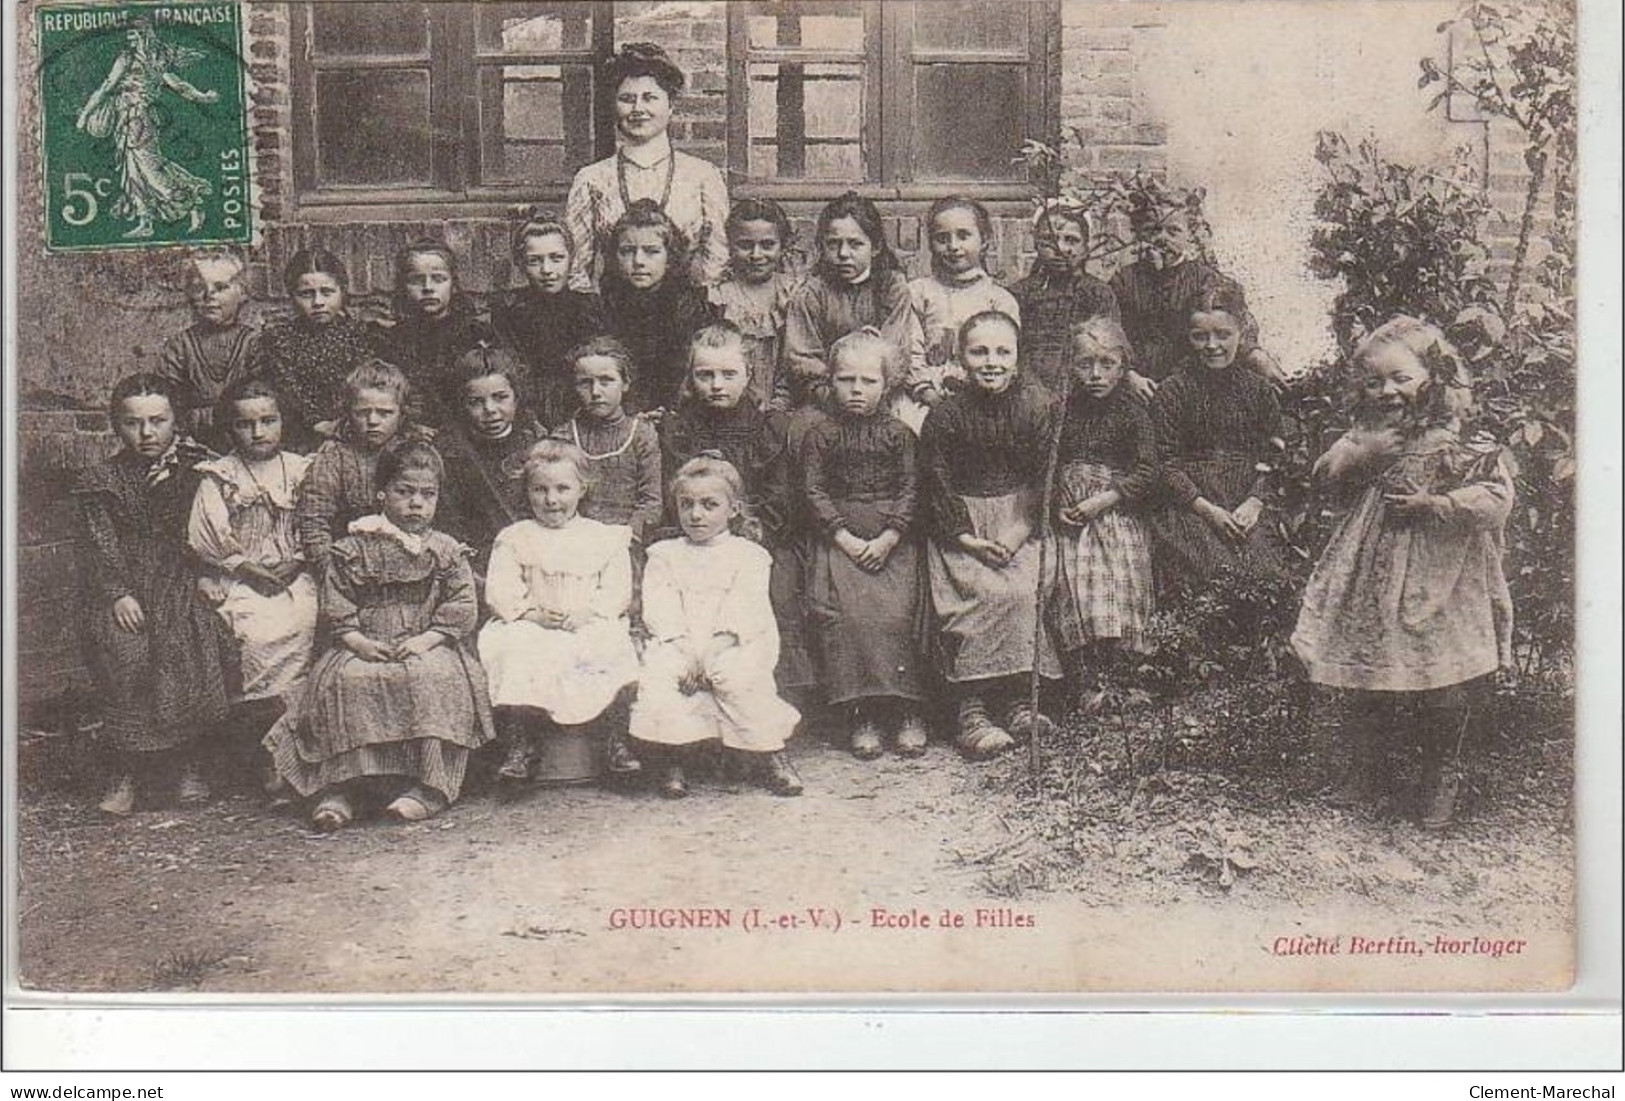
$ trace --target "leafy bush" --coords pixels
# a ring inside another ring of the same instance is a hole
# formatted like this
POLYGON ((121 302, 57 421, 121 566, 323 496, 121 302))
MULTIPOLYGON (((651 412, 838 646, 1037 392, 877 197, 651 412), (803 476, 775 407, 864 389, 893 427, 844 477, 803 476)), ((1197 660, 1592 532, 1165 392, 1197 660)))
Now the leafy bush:
MULTIPOLYGON (((1086 264, 1109 270, 1131 259, 1162 223, 1177 213, 1186 216, 1197 255, 1210 262, 1210 227, 1204 212, 1206 189, 1178 187, 1167 182, 1160 174, 1148 171, 1083 173, 1068 165, 1060 144, 1028 140, 1014 161, 1024 164, 1039 193, 1035 200, 1035 216, 1044 209, 1055 207, 1082 214, 1091 228, 1086 264)), ((1073 128, 1070 140, 1081 146, 1085 143, 1077 128, 1073 128)))

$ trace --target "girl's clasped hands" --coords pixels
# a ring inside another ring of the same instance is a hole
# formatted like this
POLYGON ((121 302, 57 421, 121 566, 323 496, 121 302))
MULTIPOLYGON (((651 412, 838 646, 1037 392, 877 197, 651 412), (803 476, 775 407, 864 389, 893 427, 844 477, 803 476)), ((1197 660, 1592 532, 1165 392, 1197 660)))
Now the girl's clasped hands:
POLYGON ((359 631, 348 631, 340 640, 345 647, 363 660, 378 663, 403 662, 414 656, 420 656, 450 641, 448 636, 438 631, 429 630, 393 643, 387 643, 372 638, 359 631))

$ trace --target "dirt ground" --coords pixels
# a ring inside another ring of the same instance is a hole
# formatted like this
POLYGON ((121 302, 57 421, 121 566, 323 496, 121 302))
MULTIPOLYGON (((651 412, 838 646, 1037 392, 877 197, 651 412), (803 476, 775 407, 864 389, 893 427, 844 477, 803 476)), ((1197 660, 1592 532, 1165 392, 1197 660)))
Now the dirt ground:
POLYGON ((238 791, 201 808, 148 809, 120 822, 97 815, 88 781, 63 764, 69 739, 23 736, 18 826, 22 984, 37 991, 372 994, 668 994, 683 992, 1389 990, 1560 989, 1572 974, 1573 843, 1569 804, 1571 743, 1562 714, 1505 718, 1479 755, 1465 819, 1444 836, 1424 834, 1395 810, 1336 811, 1315 797, 1326 764, 1308 752, 1282 752, 1279 768, 1205 760, 1193 745, 1223 734, 1224 700, 1198 698, 1114 727, 1074 721, 1056 741, 1036 782, 1023 754, 974 765, 938 744, 923 759, 861 762, 816 737, 793 749, 808 792, 793 800, 707 778, 681 803, 637 789, 538 788, 511 802, 475 793, 434 821, 415 825, 361 824, 333 836, 311 833, 296 808, 238 791))

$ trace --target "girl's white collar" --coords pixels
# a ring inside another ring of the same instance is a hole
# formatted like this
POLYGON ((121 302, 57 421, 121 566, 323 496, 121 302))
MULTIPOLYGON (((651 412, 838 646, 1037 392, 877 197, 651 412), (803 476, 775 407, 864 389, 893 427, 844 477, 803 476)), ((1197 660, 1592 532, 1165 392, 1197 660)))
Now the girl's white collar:
POLYGON ((347 530, 351 534, 379 534, 388 536, 394 539, 411 554, 416 555, 423 553, 427 542, 426 535, 409 533, 400 528, 385 515, 380 512, 361 517, 350 523, 347 530))

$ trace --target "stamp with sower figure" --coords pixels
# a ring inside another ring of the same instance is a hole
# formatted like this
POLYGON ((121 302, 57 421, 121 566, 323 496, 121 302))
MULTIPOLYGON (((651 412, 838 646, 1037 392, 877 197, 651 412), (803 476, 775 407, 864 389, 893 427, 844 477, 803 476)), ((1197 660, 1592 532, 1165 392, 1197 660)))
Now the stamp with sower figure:
POLYGON ((236 3, 130 4, 107 6, 41 6, 34 11, 40 62, 40 124, 47 247, 54 252, 187 245, 253 243, 255 224, 251 199, 246 67, 242 50, 242 7, 236 3))

